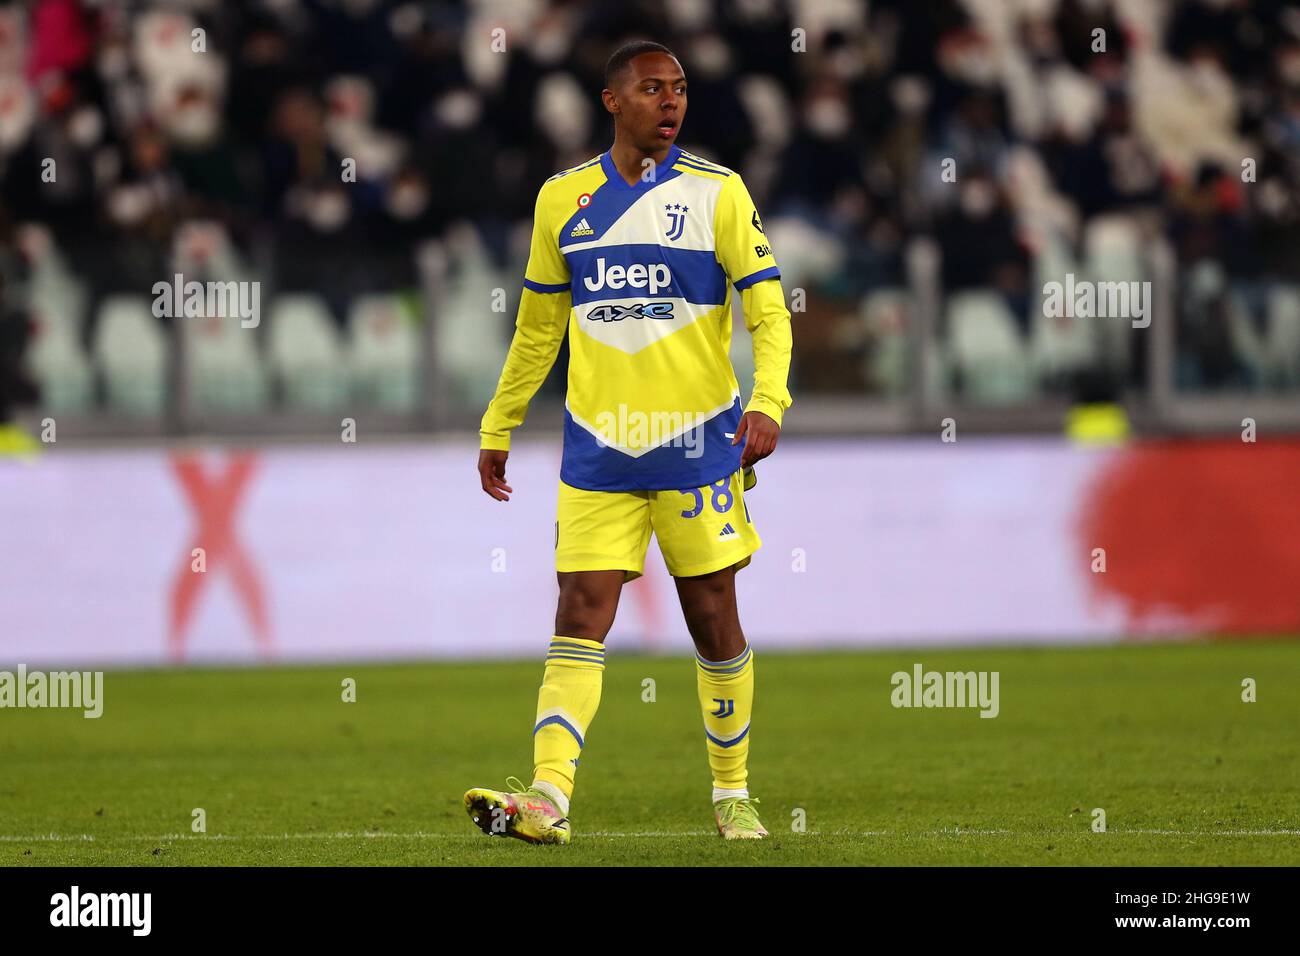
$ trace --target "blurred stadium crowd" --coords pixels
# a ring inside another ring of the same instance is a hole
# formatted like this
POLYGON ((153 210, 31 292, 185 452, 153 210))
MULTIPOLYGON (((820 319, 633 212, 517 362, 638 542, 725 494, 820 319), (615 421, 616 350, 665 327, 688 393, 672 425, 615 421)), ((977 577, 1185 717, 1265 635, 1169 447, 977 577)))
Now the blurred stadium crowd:
MULTIPOLYGON (((273 407, 339 408, 351 398, 403 413, 433 400, 471 420, 491 393, 513 322, 536 189, 547 176, 607 149, 612 129, 598 98, 604 59, 622 39, 652 37, 679 53, 691 86, 681 145, 741 171, 763 212, 788 292, 803 290, 807 310, 796 314, 794 392, 899 400, 921 388, 1007 408, 1053 395, 1088 399, 1140 394, 1148 387, 1147 337, 1122 322, 1042 315, 1042 286, 1069 273, 1101 280, 1172 282, 1172 382, 1186 390, 1300 390, 1300 6, 1278 0, 639 0, 609 4, 578 0, 161 2, 36 0, 0 6, 0 268, 7 277, 0 406, 39 395, 39 408, 158 415, 182 381, 193 403, 236 414, 273 407), (182 271, 187 278, 258 279, 268 320, 253 333, 214 319, 178 346, 148 310, 150 288, 182 271), (934 321, 918 333, 918 294, 933 284, 934 321), (1161 272, 1152 250, 1169 248, 1175 268, 1161 272), (344 160, 355 160, 356 182, 342 181, 344 160), (504 289, 509 307, 493 310, 493 289, 504 289)), ((745 381, 744 343, 737 343, 737 371, 745 381)))

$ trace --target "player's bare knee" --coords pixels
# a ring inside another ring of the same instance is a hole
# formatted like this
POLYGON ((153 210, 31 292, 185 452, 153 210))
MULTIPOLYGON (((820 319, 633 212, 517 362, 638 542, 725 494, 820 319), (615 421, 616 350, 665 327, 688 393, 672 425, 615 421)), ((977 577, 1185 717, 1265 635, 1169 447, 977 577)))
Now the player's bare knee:
POLYGON ((555 629, 556 634, 563 636, 603 642, 612 623, 613 615, 598 607, 578 607, 562 604, 557 610, 555 629))
POLYGON ((580 581, 569 581, 562 584, 557 609, 555 631, 558 635, 597 641, 603 641, 613 623, 617 602, 617 594, 611 595, 604 589, 591 586, 580 581))
POLYGON ((597 614, 583 615, 567 614, 560 610, 556 618, 555 631, 557 635, 574 638, 602 642, 607 634, 612 622, 604 619, 597 614))

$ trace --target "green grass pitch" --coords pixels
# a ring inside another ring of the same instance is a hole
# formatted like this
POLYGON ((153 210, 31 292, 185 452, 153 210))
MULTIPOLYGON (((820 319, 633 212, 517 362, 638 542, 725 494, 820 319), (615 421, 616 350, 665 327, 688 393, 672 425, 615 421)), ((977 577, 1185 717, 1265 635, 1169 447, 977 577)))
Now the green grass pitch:
POLYGON ((1292 640, 1035 649, 924 650, 786 655, 756 648, 757 702, 750 761, 751 786, 773 838, 761 843, 723 843, 712 830, 707 766, 691 660, 610 653, 600 713, 590 731, 573 808, 575 839, 569 847, 535 847, 478 833, 461 808, 463 790, 530 774, 530 731, 545 642, 536 662, 108 672, 102 719, 59 710, 0 710, 0 860, 9 865, 405 864, 432 865, 950 864, 1297 865, 1300 859, 1300 644, 1292 640), (894 709, 889 676, 920 661, 927 670, 999 671, 1001 715, 982 720, 974 710, 894 709), (345 676, 357 680, 357 702, 340 700, 345 676), (1258 702, 1241 701, 1241 682, 1256 680, 1258 702), (193 809, 206 812, 207 833, 191 832, 193 809), (1105 809, 1107 832, 1092 832, 1093 808, 1105 809), (655 702, 642 701, 644 679, 655 680, 655 702), (800 809, 807 819, 804 833, 792 828, 800 809))

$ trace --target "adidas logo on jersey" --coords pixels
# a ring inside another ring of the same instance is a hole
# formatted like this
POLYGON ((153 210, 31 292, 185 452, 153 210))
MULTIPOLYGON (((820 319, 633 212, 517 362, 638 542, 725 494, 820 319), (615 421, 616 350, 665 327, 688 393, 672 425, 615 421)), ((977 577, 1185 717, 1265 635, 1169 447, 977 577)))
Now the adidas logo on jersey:
POLYGON ((723 525, 724 526, 717 538, 725 538, 738 535, 737 533, 729 522, 723 525))
POLYGON ((577 223, 569 234, 570 238, 594 235, 594 230, 584 217, 577 223))

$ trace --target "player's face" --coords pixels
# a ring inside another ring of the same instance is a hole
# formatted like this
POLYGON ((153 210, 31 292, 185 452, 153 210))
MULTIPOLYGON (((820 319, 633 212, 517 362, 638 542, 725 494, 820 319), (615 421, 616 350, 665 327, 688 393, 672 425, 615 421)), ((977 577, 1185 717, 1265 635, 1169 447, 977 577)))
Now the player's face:
POLYGON ((616 91, 616 111, 626 132, 630 134, 636 146, 648 153, 656 152, 672 144, 676 138, 686 111, 687 101, 686 80, 681 66, 674 57, 661 53, 645 53, 630 60, 616 91))

